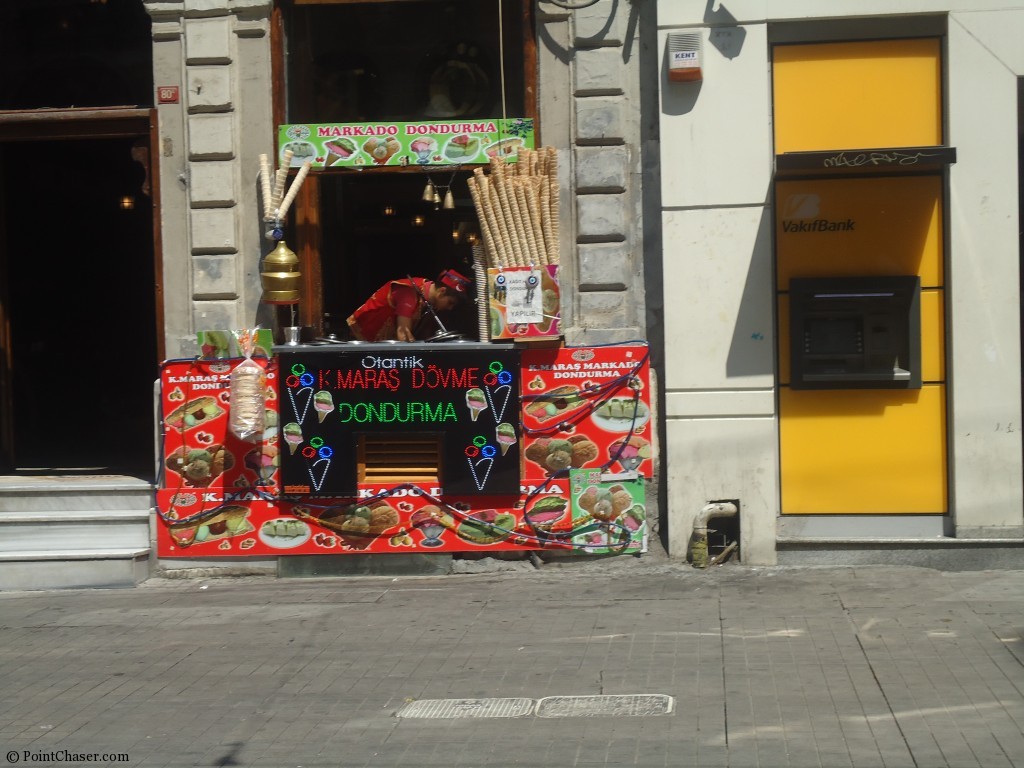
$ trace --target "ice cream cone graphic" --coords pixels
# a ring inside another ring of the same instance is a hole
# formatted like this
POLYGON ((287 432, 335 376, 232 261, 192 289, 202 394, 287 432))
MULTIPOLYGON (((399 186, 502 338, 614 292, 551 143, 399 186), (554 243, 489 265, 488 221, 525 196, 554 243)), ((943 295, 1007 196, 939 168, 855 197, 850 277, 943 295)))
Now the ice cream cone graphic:
POLYGON ((496 440, 500 447, 503 457, 512 445, 516 445, 517 439, 514 427, 511 423, 503 422, 496 426, 496 440))
POLYGON ((300 425, 297 423, 293 422, 284 425, 283 430, 284 440, 288 445, 290 454, 294 455, 299 445, 303 442, 303 438, 300 425))
POLYGON ((480 412, 484 410, 488 407, 485 395, 482 389, 478 388, 472 388, 466 391, 466 404, 470 411, 471 419, 473 422, 477 421, 480 412))
POLYGON ((322 389, 314 395, 314 409, 316 410, 319 423, 322 423, 329 414, 335 410, 335 407, 331 393, 322 389))
POLYGON ((324 148, 327 152, 327 157, 326 166, 329 167, 348 159, 356 152, 356 147, 354 143, 347 139, 338 139, 338 140, 324 143, 324 148))

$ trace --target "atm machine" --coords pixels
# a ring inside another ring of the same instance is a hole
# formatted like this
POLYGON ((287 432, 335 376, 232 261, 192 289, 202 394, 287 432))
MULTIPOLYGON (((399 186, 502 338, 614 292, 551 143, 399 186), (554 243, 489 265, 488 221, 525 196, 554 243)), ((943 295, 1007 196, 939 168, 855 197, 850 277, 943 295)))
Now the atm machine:
POLYGON ((790 386, 795 389, 920 389, 922 385, 921 351, 920 280, 918 276, 794 278, 790 280, 790 386))

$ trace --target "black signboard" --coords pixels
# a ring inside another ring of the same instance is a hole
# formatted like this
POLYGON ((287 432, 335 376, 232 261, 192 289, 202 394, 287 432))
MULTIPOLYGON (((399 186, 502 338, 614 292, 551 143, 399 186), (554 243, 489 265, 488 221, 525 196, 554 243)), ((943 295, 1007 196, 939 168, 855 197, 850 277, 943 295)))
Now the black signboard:
POLYGON ((943 146, 905 147, 792 152, 776 155, 775 167, 777 176, 866 174, 890 174, 904 172, 933 172, 938 171, 956 162, 956 148, 943 146))
POLYGON ((430 436, 438 441, 440 484, 445 495, 517 495, 520 491, 520 376, 519 352, 512 347, 483 344, 418 344, 410 344, 275 348, 280 360, 281 480, 285 495, 356 496, 360 480, 357 453, 361 436, 430 436))

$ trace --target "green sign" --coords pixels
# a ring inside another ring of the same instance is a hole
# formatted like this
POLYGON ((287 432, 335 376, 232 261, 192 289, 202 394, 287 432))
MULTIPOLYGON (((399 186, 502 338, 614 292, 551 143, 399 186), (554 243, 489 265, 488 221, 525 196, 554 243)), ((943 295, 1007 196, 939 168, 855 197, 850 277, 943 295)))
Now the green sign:
POLYGON ((492 158, 514 162, 520 149, 534 149, 534 123, 531 118, 459 120, 409 123, 387 123, 292 124, 279 126, 278 151, 279 163, 283 165, 285 152, 291 151, 290 166, 299 167, 310 161, 313 169, 337 167, 413 166, 445 166, 489 163, 492 158))
POLYGON ((599 469, 569 469, 572 518, 572 540, 576 548, 590 554, 647 552, 647 534, 644 478, 632 472, 605 476, 599 469))

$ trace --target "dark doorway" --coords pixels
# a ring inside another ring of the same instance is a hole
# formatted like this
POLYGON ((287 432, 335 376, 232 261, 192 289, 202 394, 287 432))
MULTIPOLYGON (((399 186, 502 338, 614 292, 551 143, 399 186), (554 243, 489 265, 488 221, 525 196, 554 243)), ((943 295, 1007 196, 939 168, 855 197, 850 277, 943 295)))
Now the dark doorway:
POLYGON ((4 335, 6 372, 0 418, 5 422, 1 469, 29 473, 111 473, 153 476, 153 382, 156 377, 157 354, 153 226, 153 206, 148 194, 146 169, 137 159, 146 155, 148 138, 126 137, 0 143, 0 285, 9 332, 4 335))
POLYGON ((150 160, 154 132, 151 22, 143 0, 5 0, 0 5, 0 43, 6 55, 0 95, 0 117, 0 472, 129 474, 153 477, 153 384, 158 356, 154 214, 150 160))

